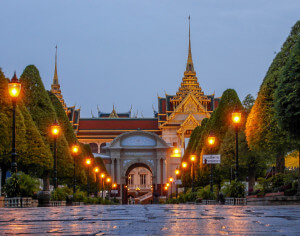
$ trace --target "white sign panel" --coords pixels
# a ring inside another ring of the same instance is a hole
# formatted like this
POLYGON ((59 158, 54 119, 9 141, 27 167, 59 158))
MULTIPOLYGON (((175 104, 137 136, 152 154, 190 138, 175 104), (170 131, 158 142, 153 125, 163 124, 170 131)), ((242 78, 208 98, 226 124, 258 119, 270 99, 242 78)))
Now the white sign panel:
POLYGON ((203 164, 220 164, 221 162, 221 155, 203 155, 203 164))
POLYGON ((183 182, 179 179, 180 180, 175 180, 175 184, 177 185, 181 185, 182 183, 183 182))
POLYGON ((118 194, 118 190, 111 190, 111 194, 118 194))

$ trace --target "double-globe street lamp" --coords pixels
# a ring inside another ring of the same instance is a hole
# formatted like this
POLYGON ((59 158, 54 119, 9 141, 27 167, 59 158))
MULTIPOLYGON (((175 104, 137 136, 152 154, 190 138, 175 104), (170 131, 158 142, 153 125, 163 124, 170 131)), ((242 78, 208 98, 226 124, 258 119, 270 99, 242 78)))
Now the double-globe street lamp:
POLYGON ((53 181, 54 188, 55 190, 58 186, 57 171, 57 150, 56 145, 57 137, 59 136, 60 132, 60 127, 56 120, 55 121, 51 126, 51 133, 53 137, 54 141, 53 148, 54 164, 53 181))
POLYGON ((18 79, 15 72, 13 77, 9 83, 8 84, 8 88, 9 94, 12 100, 12 104, 13 108, 12 107, 13 115, 12 134, 12 150, 11 155, 12 159, 11 166, 11 171, 14 173, 18 172, 17 171, 17 167, 16 156, 17 156, 15 144, 16 143, 15 139, 16 135, 16 103, 18 98, 20 94, 21 88, 21 84, 18 79))
POLYGON ((74 168, 73 183, 73 193, 77 192, 76 191, 76 157, 77 157, 79 153, 79 149, 80 151, 78 144, 77 146, 76 144, 72 146, 71 150, 72 156, 73 154, 74 164, 74 168))
POLYGON ((239 168, 238 145, 238 133, 241 121, 241 113, 236 107, 232 113, 232 121, 234 125, 235 129, 235 133, 236 133, 235 137, 236 149, 236 167, 235 178, 237 182, 239 179, 239 168))

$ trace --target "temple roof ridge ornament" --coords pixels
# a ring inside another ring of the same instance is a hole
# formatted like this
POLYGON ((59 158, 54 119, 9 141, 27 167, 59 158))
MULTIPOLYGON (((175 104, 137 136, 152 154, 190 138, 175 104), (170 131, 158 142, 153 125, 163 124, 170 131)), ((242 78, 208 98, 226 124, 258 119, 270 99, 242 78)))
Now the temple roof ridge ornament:
POLYGON ((113 109, 109 116, 109 118, 119 118, 117 112, 116 112, 114 104, 113 105, 113 109))

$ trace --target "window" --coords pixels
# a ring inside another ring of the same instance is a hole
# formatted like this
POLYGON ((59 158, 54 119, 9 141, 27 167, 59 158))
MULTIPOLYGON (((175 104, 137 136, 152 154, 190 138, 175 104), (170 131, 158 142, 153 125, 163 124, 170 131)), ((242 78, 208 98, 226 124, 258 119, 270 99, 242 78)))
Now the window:
POLYGON ((140 174, 140 184, 142 185, 146 185, 146 174, 140 174))
POLYGON ((128 185, 133 185, 134 183, 134 175, 132 174, 131 173, 128 177, 128 185))

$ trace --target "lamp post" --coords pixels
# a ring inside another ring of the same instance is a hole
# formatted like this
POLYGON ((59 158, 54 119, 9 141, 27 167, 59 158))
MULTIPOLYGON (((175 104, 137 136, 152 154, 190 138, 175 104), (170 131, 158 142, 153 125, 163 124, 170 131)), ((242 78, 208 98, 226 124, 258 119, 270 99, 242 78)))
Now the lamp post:
POLYGON ((96 193, 95 194, 97 198, 98 195, 98 186, 99 182, 98 179, 99 167, 95 167, 94 170, 96 181, 96 193))
POLYGON ((19 96, 21 89, 21 84, 18 79, 15 72, 13 77, 9 83, 8 84, 8 88, 9 94, 12 100, 12 102, 13 110, 12 108, 13 114, 12 134, 12 150, 11 155, 12 159, 11 166, 11 171, 14 173, 18 172, 17 171, 17 167, 16 156, 17 156, 15 144, 16 126, 16 105, 17 99, 19 96))
POLYGON ((90 179, 89 181, 90 177, 90 167, 92 160, 91 162, 91 158, 87 158, 85 162, 88 168, 87 184, 88 190, 87 188, 88 195, 89 197, 90 191, 90 179))
POLYGON ((103 192, 104 188, 104 181, 105 175, 103 172, 101 175, 101 186, 102 194, 101 192, 102 199, 104 196, 103 192))
POLYGON ((235 128, 236 138, 235 143, 236 141, 236 167, 235 178, 237 182, 239 179, 239 168, 238 151, 238 131, 241 120, 241 113, 236 107, 232 113, 232 120, 235 128))
MULTIPOLYGON (((215 143, 216 138, 215 137, 212 133, 210 133, 207 140, 208 144, 212 149, 215 143)), ((213 168, 211 163, 210 165, 210 190, 212 194, 213 192, 213 168)))
POLYGON ((168 200, 168 189, 169 183, 167 183, 165 187, 164 186, 166 193, 166 200, 168 200))
POLYGON ((108 177, 106 180, 107 185, 108 183, 108 187, 109 195, 108 193, 109 200, 110 198, 110 188, 111 178, 108 177))
POLYGON ((115 192, 117 191, 115 191, 117 187, 117 184, 115 183, 112 184, 112 188, 114 191, 114 199, 116 197, 116 193, 115 192))
POLYGON ((77 192, 76 191, 76 157, 79 153, 79 146, 77 145, 73 145, 71 149, 74 161, 74 168, 73 183, 73 193, 77 192))
MULTIPOLYGON (((180 172, 178 168, 177 167, 175 171, 176 179, 177 181, 178 179, 178 175, 179 177, 180 172)), ((178 185, 176 182, 176 200, 178 196, 178 185)))
MULTIPOLYGON (((182 162, 181 167, 182 165, 182 167, 185 172, 185 168, 186 169, 188 164, 186 163, 188 162, 182 162)), ((183 188, 184 186, 184 193, 186 193, 186 185, 184 184, 183 188)), ((184 174, 184 176, 185 176, 185 175, 184 174)), ((185 182, 184 181, 184 183, 185 183, 185 182)))
POLYGON ((171 176, 169 179, 171 187, 171 200, 172 198, 172 192, 173 178, 171 176))
POLYGON ((51 126, 51 131, 53 138, 54 142, 53 147, 54 164, 53 181, 54 189, 56 189, 58 185, 57 172, 57 151, 56 144, 57 138, 60 132, 60 127, 56 120, 55 121, 51 126))
POLYGON ((194 163, 196 160, 196 156, 195 155, 191 155, 190 158, 190 159, 192 163, 192 170, 191 168, 192 174, 192 192, 194 192, 194 180, 195 176, 194 171, 194 163))

